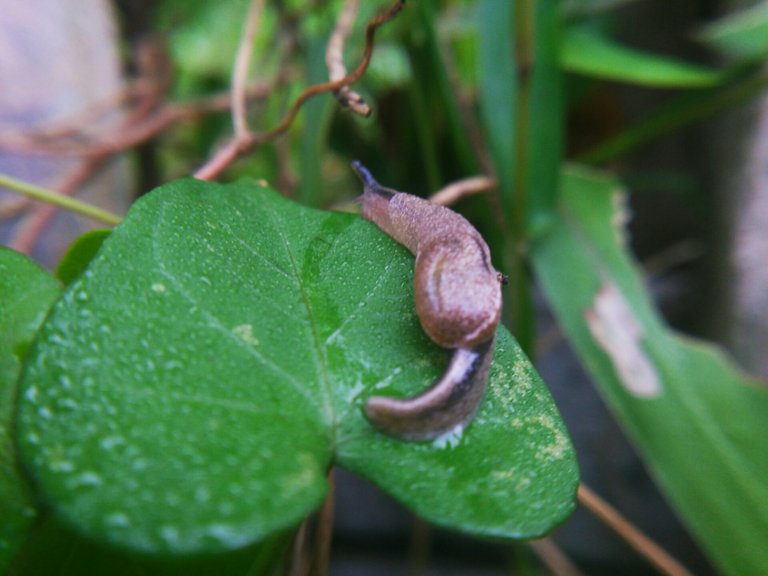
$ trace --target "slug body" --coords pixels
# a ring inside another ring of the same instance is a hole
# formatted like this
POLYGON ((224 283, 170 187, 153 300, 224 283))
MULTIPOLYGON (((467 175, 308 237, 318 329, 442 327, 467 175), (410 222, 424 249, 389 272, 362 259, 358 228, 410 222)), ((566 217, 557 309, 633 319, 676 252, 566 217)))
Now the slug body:
POLYGON ((450 431, 472 419, 482 398, 486 386, 493 350, 494 335, 501 315, 501 276, 492 266, 488 246, 474 227, 460 215, 447 208, 418 197, 381 186, 358 161, 351 165, 363 182, 362 215, 415 254, 414 286, 415 308, 423 328, 432 340, 444 347, 455 350, 446 371, 428 390, 412 398, 400 399, 384 397, 371 397, 366 404, 366 415, 375 426, 387 434, 406 439, 429 439, 450 431))

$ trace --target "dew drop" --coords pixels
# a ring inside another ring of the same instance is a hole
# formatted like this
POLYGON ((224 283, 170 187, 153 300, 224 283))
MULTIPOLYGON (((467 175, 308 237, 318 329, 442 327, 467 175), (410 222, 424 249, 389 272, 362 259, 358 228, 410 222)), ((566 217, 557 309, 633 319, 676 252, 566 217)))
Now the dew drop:
POLYGON ((197 503, 202 504, 207 503, 210 499, 210 493, 208 489, 203 486, 199 486, 195 491, 194 498, 197 503))
POLYGON ((165 498, 165 502, 169 508, 177 508, 181 505, 182 501, 180 495, 176 493, 168 493, 165 498))
POLYGON ((230 543, 238 539, 238 534, 235 528, 226 524, 213 524, 208 527, 206 531, 209 536, 221 543, 230 543))
POLYGON ((131 522, 129 517, 123 512, 115 512, 108 515, 105 519, 107 525, 112 527, 121 528, 130 526, 131 522))
POLYGON ((71 461, 67 460, 55 460, 50 463, 50 469, 55 472, 68 473, 74 471, 74 465, 71 461))
POLYGON ((24 395, 24 399, 32 403, 36 403, 39 397, 39 389, 35 386, 30 386, 26 391, 24 395))
POLYGON ((125 443, 124 437, 113 435, 111 436, 107 436, 101 439, 98 445, 103 449, 107 451, 112 451, 116 447, 125 443))
POLYGON ((74 481, 75 486, 91 487, 95 487, 100 486, 103 482, 102 477, 95 472, 91 471, 85 471, 77 476, 74 481))
POLYGON ((179 539, 179 531, 177 527, 170 525, 166 525, 160 528, 160 535, 163 540, 169 545, 174 545, 178 543, 179 539))
POLYGON ((61 400, 61 404, 62 408, 65 408, 73 411, 78 409, 79 408, 79 404, 74 400, 70 398, 65 398, 61 400))

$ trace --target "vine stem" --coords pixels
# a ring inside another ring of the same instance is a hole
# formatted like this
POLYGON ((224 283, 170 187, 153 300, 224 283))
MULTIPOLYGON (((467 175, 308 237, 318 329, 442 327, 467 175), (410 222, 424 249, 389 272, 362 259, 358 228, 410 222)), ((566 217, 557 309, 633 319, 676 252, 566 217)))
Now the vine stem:
MULTIPOLYGON (((338 17, 334 31, 328 43, 326 53, 326 63, 331 81, 339 80, 347 75, 347 71, 343 57, 344 47, 358 12, 359 0, 346 0, 341 12, 338 17)), ((333 92, 339 104, 364 117, 371 115, 371 108, 359 94, 353 91, 347 86, 344 86, 333 92)))
POLYGON ((253 43, 261 18, 264 6, 264 0, 252 0, 246 19, 241 40, 237 50, 232 79, 231 108, 234 132, 237 137, 243 137, 248 134, 247 117, 247 108, 246 87, 253 49, 253 43))
POLYGON ((515 50, 515 59, 517 72, 516 149, 514 184, 514 194, 506 215, 510 228, 510 233, 505 235, 505 267, 509 277, 509 285, 507 291, 509 306, 508 318, 513 333, 525 351, 529 353, 532 349, 532 309, 530 287, 525 268, 528 237, 528 171, 531 123, 530 118, 531 108, 532 72, 536 62, 535 48, 536 26, 534 0, 521 0, 515 4, 515 32, 517 36, 515 50))
POLYGON ((117 215, 85 202, 63 195, 51 190, 16 179, 6 175, 0 174, 0 186, 18 193, 26 197, 53 205, 58 207, 105 223, 112 226, 117 225, 123 219, 117 215))
POLYGON ((318 94, 332 92, 357 81, 367 69, 373 52, 375 34, 378 27, 394 18, 403 8, 405 0, 398 0, 389 8, 376 16, 367 24, 365 36, 365 45, 362 58, 355 70, 338 80, 313 85, 307 88, 298 96, 281 121, 273 128, 265 132, 250 133, 240 136, 236 135, 207 162, 195 172, 194 177, 203 180, 212 180, 220 174, 238 157, 249 152, 258 145, 271 140, 288 130, 299 111, 306 101, 318 94))
POLYGON ((585 576, 572 561, 555 543, 551 538, 538 539, 528 543, 529 548, 536 554, 541 562, 556 576, 585 576))
POLYGON ((333 524, 335 500, 335 471, 332 467, 328 474, 328 493, 324 502, 318 514, 316 526, 315 541, 315 546, 310 574, 312 576, 328 576, 333 531, 333 524))
POLYGON ((446 206, 451 206, 461 199, 471 195, 483 193, 493 190, 497 187, 497 183, 494 179, 483 175, 466 178, 450 183, 430 196, 429 200, 434 203, 446 206))

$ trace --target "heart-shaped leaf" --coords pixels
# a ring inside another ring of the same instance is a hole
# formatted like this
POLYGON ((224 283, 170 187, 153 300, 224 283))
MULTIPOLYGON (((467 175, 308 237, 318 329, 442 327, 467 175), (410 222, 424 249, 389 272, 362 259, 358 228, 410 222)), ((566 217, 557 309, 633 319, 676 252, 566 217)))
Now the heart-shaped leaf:
POLYGON ((297 523, 321 502, 326 490, 325 474, 334 461, 371 479, 431 521, 485 536, 536 537, 550 530, 572 512, 578 470, 570 441, 546 388, 507 332, 500 328, 488 395, 474 423, 462 433, 427 443, 404 442, 380 435, 364 418, 361 408, 366 397, 375 394, 409 395, 427 386, 446 366, 448 354, 425 337, 413 312, 412 256, 373 226, 357 217, 303 208, 249 181, 225 186, 188 180, 167 185, 140 200, 56 305, 29 358, 18 413, 20 452, 40 491, 64 520, 85 534, 126 547, 164 554, 210 552, 242 546, 297 523))
POLYGON ((59 293, 59 288, 55 279, 26 257, 10 250, 0 247, 0 519, 0 572, 4 571, 17 549, 23 542, 35 516, 35 511, 21 478, 16 469, 11 430, 12 405, 21 366, 21 360, 49 308, 59 293))

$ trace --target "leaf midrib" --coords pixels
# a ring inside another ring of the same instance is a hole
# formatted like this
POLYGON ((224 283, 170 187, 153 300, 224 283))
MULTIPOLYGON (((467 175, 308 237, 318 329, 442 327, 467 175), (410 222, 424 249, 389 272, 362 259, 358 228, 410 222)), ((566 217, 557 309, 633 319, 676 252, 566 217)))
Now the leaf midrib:
POLYGON ((281 223, 275 217, 273 210, 269 209, 263 211, 272 221, 273 227, 279 236, 286 252, 301 300, 306 312, 312 338, 312 346, 321 392, 324 397, 322 412, 331 430, 331 437, 335 438, 337 426, 336 415, 333 409, 332 394, 327 362, 324 354, 320 336, 312 305, 306 291, 305 285, 298 267, 290 244, 282 228, 281 223))

